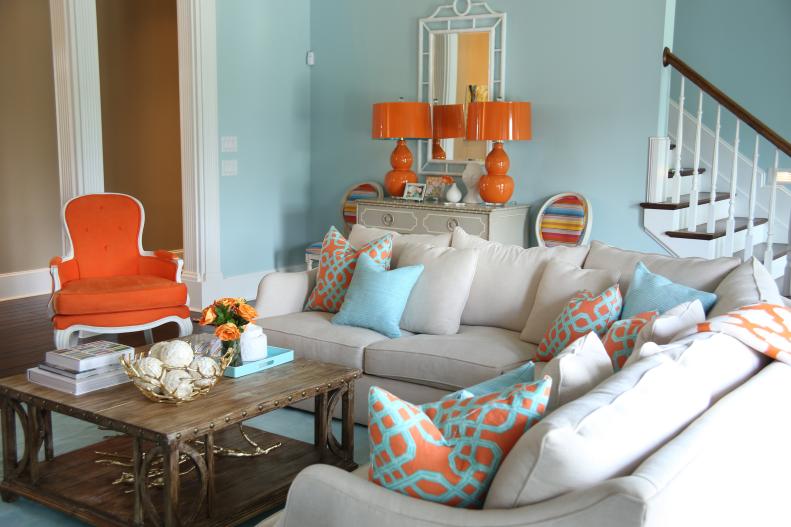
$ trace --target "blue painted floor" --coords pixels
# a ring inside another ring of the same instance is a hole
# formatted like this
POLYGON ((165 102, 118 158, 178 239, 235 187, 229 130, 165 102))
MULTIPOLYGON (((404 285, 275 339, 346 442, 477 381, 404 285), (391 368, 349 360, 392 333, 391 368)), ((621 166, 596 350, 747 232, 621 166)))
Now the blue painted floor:
MULTIPOLYGON (((85 523, 25 499, 20 499, 13 503, 0 502, 0 526, 27 527, 39 527, 43 525, 72 526, 83 526, 85 523)), ((248 425, 311 443, 313 439, 313 414, 292 409, 283 409, 245 421, 248 425)), ((102 440, 109 433, 98 429, 95 425, 58 414, 53 414, 53 433, 55 441, 55 456, 102 440)), ((355 429, 355 461, 360 465, 368 462, 369 453, 367 428, 357 425, 355 429)), ((266 514, 243 525, 252 526, 264 519, 266 514)), ((333 425, 337 437, 340 437, 340 422, 336 420, 333 425)), ((0 465, 0 476, 3 469, 0 465)), ((18 428, 18 436, 22 435, 18 428)))

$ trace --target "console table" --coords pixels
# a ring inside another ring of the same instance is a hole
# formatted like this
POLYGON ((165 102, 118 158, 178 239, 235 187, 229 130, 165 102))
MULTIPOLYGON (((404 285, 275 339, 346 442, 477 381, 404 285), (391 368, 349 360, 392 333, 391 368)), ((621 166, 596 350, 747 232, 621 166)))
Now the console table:
POLYGON ((525 247, 528 243, 528 217, 529 205, 514 203, 500 206, 483 204, 461 204, 455 205, 433 202, 420 202, 389 198, 378 200, 357 200, 357 223, 369 227, 383 228, 405 234, 441 234, 451 232, 459 225, 469 234, 476 235, 488 240, 525 247))

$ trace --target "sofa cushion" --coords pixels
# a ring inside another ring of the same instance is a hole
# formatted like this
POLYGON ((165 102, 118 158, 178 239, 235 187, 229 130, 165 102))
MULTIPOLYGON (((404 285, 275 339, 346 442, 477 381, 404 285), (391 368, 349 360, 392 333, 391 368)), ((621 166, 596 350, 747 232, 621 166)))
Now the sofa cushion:
POLYGON ((616 270, 582 269, 567 262, 552 260, 546 264, 537 289, 535 300, 526 323, 521 334, 522 339, 536 344, 540 342, 550 326, 567 305, 573 296, 581 290, 586 290, 597 295, 617 283, 620 275, 616 270))
POLYGON ((783 306, 783 300, 776 283, 767 269, 754 257, 739 266, 728 274, 718 286, 714 292, 718 297, 717 301, 709 314, 711 318, 724 315, 741 307, 764 302, 783 306))
POLYGON ((654 319, 640 330, 635 341, 634 348, 623 367, 633 364, 642 358, 655 352, 655 346, 644 346, 649 343, 653 343, 657 345, 664 345, 672 342, 674 337, 704 321, 706 317, 702 304, 698 299, 678 305, 654 319))
POLYGON ((584 268, 609 269, 620 271, 620 282, 622 294, 627 295, 636 264, 642 261, 650 271, 666 277, 674 282, 703 291, 713 292, 722 280, 741 263, 737 258, 719 258, 711 260, 700 258, 680 258, 663 255, 630 251, 612 247, 597 241, 593 241, 583 266, 584 268))
POLYGON ((59 315, 73 315, 111 313, 184 306, 187 300, 187 288, 185 284, 155 276, 145 275, 122 275, 79 279, 67 282, 60 291, 56 292, 53 297, 54 311, 59 315))
POLYGON ((442 398, 442 400, 449 399, 462 399, 479 396, 495 392, 501 391, 515 384, 522 383, 531 383, 536 379, 535 374, 535 363, 530 361, 507 372, 476 385, 453 392, 442 398))
POLYGON ((401 321, 401 327, 416 333, 443 335, 454 334, 458 332, 463 311, 468 299, 477 264, 478 254, 477 249, 455 249, 448 247, 434 247, 423 244, 408 244, 403 248, 399 260, 399 267, 415 265, 424 265, 424 270, 412 291, 401 321))
POLYGON ((484 508, 510 508, 541 502, 577 489, 586 488, 609 479, 630 474, 640 463, 684 428, 708 407, 710 399, 709 391, 683 366, 660 354, 642 361, 614 375, 584 396, 556 410, 522 436, 499 470, 490 489, 484 508))
POLYGON ((363 247, 364 245, 389 234, 393 236, 393 244, 391 260, 391 267, 395 268, 399 266, 401 253, 407 245, 416 244, 424 244, 439 247, 450 247, 451 233, 435 235, 423 234, 402 234, 394 231, 364 226, 356 223, 352 228, 349 237, 349 244, 356 249, 363 247))
POLYGON ((571 345, 545 365, 541 373, 542 376, 548 376, 553 380, 548 407, 549 412, 585 394, 610 376, 613 372, 609 357, 601 341, 596 333, 591 332, 575 341, 571 345))
POLYGON ((516 246, 487 241, 479 237, 468 234, 458 226, 453 232, 452 247, 459 249, 477 248, 480 252, 476 271, 469 297, 461 319, 462 324, 469 325, 498 327, 515 331, 522 331, 535 300, 539 282, 545 266, 550 259, 564 261, 577 266, 581 265, 588 251, 587 247, 569 247, 561 246, 549 248, 537 247, 526 249, 516 246))
POLYGON ((367 374, 413 382, 443 389, 456 390, 474 385, 503 373, 533 358, 536 346, 520 341, 518 333, 497 328, 481 326, 461 326, 458 334, 441 336, 429 335, 417 335, 367 344, 365 349, 364 370, 367 374))
MULTIPOLYGON (((384 336, 369 329, 347 326, 339 326, 331 323, 332 314, 323 312, 302 312, 280 316, 258 319, 257 324, 262 327, 271 345, 294 350, 297 357, 359 368, 363 368, 363 349, 369 344, 383 340, 384 336)), ((408 332, 401 333, 409 335, 408 332)))

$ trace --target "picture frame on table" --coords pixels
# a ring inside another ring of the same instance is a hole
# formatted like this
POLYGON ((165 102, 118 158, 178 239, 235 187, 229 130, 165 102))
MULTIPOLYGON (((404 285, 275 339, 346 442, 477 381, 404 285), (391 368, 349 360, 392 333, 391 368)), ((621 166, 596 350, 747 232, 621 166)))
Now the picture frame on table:
POLYGON ((426 189, 426 184, 420 183, 406 183, 405 189, 402 197, 406 200, 417 201, 423 201, 426 189))
POLYGON ((426 187, 424 195, 424 200, 439 201, 443 198, 445 190, 446 184, 445 178, 442 176, 426 176, 425 182, 426 187))

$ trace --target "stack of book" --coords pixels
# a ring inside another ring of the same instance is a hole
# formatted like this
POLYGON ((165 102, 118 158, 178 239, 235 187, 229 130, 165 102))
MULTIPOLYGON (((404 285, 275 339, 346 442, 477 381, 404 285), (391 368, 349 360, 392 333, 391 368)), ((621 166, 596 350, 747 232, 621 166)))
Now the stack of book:
POLYGON ((28 370, 28 381, 74 395, 79 395, 130 381, 120 362, 122 356, 133 355, 134 349, 128 346, 107 341, 93 341, 72 348, 47 352, 44 363, 28 370))

